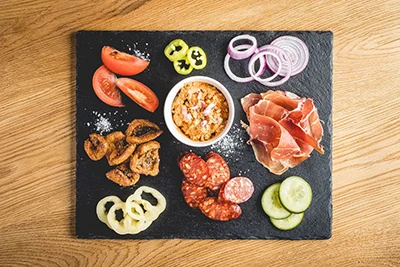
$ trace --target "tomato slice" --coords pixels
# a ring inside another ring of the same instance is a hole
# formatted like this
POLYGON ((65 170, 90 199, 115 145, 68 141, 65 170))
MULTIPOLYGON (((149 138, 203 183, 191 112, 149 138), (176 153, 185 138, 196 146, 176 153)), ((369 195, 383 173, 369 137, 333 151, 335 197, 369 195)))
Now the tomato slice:
POLYGON ((95 93, 100 100, 107 104, 111 106, 118 107, 122 107, 126 106, 122 103, 122 97, 120 92, 116 86, 115 82, 117 78, 116 79, 116 75, 109 70, 103 65, 96 70, 93 76, 92 81, 92 85, 95 93))
POLYGON ((104 65, 110 70, 115 73, 120 75, 129 76, 137 74, 143 71, 149 65, 149 61, 142 59, 137 57, 117 50, 109 46, 105 46, 102 48, 101 57, 104 65))
POLYGON ((142 107, 150 112, 154 112, 157 108, 159 104, 159 100, 153 91, 145 85, 135 80, 128 78, 120 78, 116 80, 116 84, 120 90, 135 102, 142 107))

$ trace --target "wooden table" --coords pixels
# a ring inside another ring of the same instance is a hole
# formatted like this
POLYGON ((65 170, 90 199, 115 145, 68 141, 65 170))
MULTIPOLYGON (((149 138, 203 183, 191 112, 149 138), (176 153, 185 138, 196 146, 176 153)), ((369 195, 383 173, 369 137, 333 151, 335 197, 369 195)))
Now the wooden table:
POLYGON ((193 266, 218 264, 248 266, 286 265, 343 266, 365 265, 376 266, 400 266, 400 16, 400 4, 399 0, 379 1, 230 1, 117 1, 105 0, 98 4, 93 1, 23 1, 9 0, 0 2, 0 64, 1 68, 0 133, 1 160, 0 165, 0 266, 17 266, 193 266), (74 237, 75 203, 75 68, 74 33, 81 29, 92 30, 235 30, 333 30, 334 40, 333 176, 333 237, 325 241, 282 241, 144 240, 140 241, 94 240, 81 240, 74 237))

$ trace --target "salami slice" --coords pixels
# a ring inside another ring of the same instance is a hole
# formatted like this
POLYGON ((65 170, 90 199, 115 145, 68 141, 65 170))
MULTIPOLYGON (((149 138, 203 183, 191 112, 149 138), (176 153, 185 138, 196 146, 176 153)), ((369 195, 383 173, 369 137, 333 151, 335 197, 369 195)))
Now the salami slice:
POLYGON ((183 196, 187 204, 192 208, 197 208, 202 200, 204 200, 207 196, 207 188, 198 186, 187 181, 187 179, 183 179, 181 188, 183 196))
POLYGON ((222 221, 226 221, 238 218, 242 213, 240 206, 234 203, 232 203, 224 201, 217 201, 217 199, 213 197, 208 197, 201 202, 199 206, 200 209, 204 215, 213 220, 222 221))
POLYGON ((249 179, 245 177, 236 177, 231 179, 221 188, 218 199, 223 200, 224 200, 235 203, 242 203, 248 200, 252 195, 254 191, 254 187, 253 184, 250 179, 249 179))
POLYGON ((230 179, 230 172, 229 167, 225 160, 218 154, 214 152, 209 152, 206 157, 206 161, 209 171, 210 174, 206 182, 206 186, 210 188, 210 189, 214 191, 219 189, 221 186, 223 184, 230 179))
POLYGON ((202 187, 205 186, 207 180, 209 176, 209 170, 207 165, 205 161, 200 157, 194 153, 191 152, 184 155, 179 162, 179 166, 181 170, 185 177, 189 182, 202 187))

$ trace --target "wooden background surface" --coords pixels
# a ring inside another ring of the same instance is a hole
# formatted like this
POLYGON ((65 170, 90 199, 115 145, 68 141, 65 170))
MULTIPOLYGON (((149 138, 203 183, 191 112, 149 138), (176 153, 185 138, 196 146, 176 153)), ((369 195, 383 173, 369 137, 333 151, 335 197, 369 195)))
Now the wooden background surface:
POLYGON ((247 266, 269 266, 273 264, 315 266, 400 266, 400 4, 399 0, 379 1, 314 1, 177 1, 110 1, 58 1, 0 1, 0 93, 0 145, 1 149, 0 174, 0 266, 210 266, 216 264, 247 266), (231 241, 159 240, 146 241, 79 240, 74 237, 75 201, 75 61, 73 33, 83 29, 92 30, 333 30, 334 37, 333 180, 333 237, 326 241, 231 241))

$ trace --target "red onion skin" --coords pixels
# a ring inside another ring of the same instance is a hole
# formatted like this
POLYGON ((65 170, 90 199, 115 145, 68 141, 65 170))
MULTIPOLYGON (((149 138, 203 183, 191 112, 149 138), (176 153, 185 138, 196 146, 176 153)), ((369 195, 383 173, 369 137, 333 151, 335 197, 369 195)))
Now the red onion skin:
MULTIPOLYGON (((264 81, 258 77, 255 76, 252 72, 249 63, 249 71, 252 77, 263 85, 272 87, 274 86, 278 86, 284 83, 289 79, 291 72, 291 66, 292 65, 288 64, 288 72, 286 76, 280 80, 275 82, 265 81, 264 79, 264 81)), ((261 50, 252 60, 254 61, 259 57, 263 56, 268 53, 270 53, 271 52, 260 49, 261 50)), ((283 50, 279 48, 274 48, 276 49, 284 55, 286 54, 283 50)))
MULTIPOLYGON (((297 53, 294 58, 291 58, 291 60, 297 59, 303 61, 292 62, 292 70, 291 77, 300 73, 305 69, 308 64, 309 60, 309 51, 307 45, 299 38, 292 36, 288 36, 284 35, 286 36, 281 36, 272 41, 271 45, 282 48, 286 53, 291 53, 295 54, 292 50, 287 47, 290 46, 296 46, 297 50, 295 51, 302 51, 305 53, 303 54, 300 52, 300 54, 297 53), (299 66, 300 63, 300 68, 299 66)), ((272 72, 276 72, 275 64, 273 59, 269 60, 267 56, 267 66, 272 72)), ((278 75, 285 76, 286 70, 285 69, 278 75)), ((289 58, 291 56, 288 54, 289 58)))
MULTIPOLYGON (((239 77, 232 73, 231 69, 230 71, 229 62, 230 56, 231 55, 227 54, 224 61, 224 67, 225 71, 230 78, 235 81, 241 83, 249 82, 254 80, 255 79, 250 76, 251 77, 244 77, 246 78, 239 77)), ((258 77, 262 75, 266 68, 265 60, 264 57, 262 58, 260 58, 260 67, 256 74, 258 77)), ((235 47, 239 49, 248 47, 251 45, 245 44, 235 47)), ((257 48, 256 51, 258 51, 257 48)))
POLYGON ((229 42, 228 47, 228 53, 233 59, 240 60, 250 57, 255 51, 257 48, 257 40, 252 36, 246 34, 244 35, 239 35, 235 37, 229 42), (238 40, 242 40, 245 39, 249 40, 254 44, 250 45, 249 44, 248 50, 242 51, 235 51, 235 47, 236 48, 240 46, 233 47, 233 43, 238 40))
POLYGON ((241 83, 248 82, 255 80, 266 86, 277 86, 282 84, 288 80, 290 76, 296 75, 305 69, 309 60, 309 51, 307 45, 299 38, 292 36, 282 36, 277 38, 268 45, 257 48, 257 42, 253 36, 247 35, 246 34, 234 37, 228 44, 228 53, 225 58, 224 63, 224 67, 227 74, 232 80, 241 83), (230 56, 231 58, 239 60, 250 57, 251 56, 248 67, 248 71, 250 72, 250 77, 241 78, 237 76, 230 70, 229 63, 230 56), (279 42, 285 41, 298 46, 291 50, 286 46, 287 52, 283 48, 285 47, 279 47, 279 42), (233 46, 234 41, 245 39, 252 41, 253 45, 247 44, 233 46), (265 71, 267 67, 275 74, 273 76, 263 79, 260 78, 265 71), (254 65, 256 60, 260 60, 260 67, 255 74, 254 65), (293 63, 292 61, 302 57, 300 56, 304 56, 303 63, 302 61, 293 63), (281 80, 273 82, 271 81, 278 76, 284 77, 281 80), (300 49, 300 53, 294 54, 293 50, 298 51, 296 48, 300 49), (244 51, 237 51, 240 49, 248 49, 244 51), (296 56, 294 58, 290 57, 294 55, 296 56), (277 60, 278 57, 281 60, 277 60))

